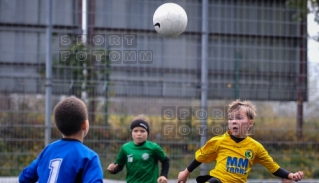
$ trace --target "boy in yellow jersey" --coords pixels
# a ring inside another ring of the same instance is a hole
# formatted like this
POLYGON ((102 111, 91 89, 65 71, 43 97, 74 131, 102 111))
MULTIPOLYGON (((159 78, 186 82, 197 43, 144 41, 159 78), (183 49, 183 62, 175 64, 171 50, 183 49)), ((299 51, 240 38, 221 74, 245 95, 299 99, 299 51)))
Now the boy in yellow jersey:
POLYGON ((186 183, 189 174, 202 163, 207 163, 216 160, 216 164, 215 168, 211 170, 208 176, 200 176, 196 179, 198 183, 246 183, 249 172, 254 164, 259 163, 268 169, 273 175, 295 181, 300 181, 303 176, 303 172, 299 171, 295 173, 292 173, 280 167, 272 158, 261 144, 247 135, 249 129, 253 126, 256 113, 255 107, 251 102, 236 100, 229 105, 228 112, 228 127, 229 129, 225 134, 211 138, 203 147, 196 151, 195 158, 184 171, 180 172, 178 176, 178 183, 186 183))

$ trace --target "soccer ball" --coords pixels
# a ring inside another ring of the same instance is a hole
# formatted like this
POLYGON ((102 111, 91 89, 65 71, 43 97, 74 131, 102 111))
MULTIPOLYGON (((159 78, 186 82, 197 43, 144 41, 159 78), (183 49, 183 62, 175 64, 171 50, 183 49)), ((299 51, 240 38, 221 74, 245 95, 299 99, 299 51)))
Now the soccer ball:
POLYGON ((154 13, 153 18, 153 24, 155 29, 161 36, 166 37, 175 37, 183 33, 187 25, 188 19, 187 20, 187 15, 184 9, 180 6, 174 3, 165 3, 158 7, 154 13))

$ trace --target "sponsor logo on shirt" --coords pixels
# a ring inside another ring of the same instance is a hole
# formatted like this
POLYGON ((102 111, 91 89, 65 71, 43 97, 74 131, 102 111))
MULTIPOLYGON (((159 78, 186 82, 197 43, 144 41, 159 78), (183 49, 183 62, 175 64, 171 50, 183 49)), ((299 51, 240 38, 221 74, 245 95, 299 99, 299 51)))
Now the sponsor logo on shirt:
POLYGON ((226 171, 229 172, 239 174, 246 174, 246 173, 248 166, 248 159, 239 158, 235 157, 228 156, 227 158, 226 167, 226 171))
POLYGON ((246 150, 245 155, 246 158, 250 160, 251 159, 253 158, 253 152, 250 150, 246 150))
POLYGON ((147 153, 143 153, 142 156, 143 161, 144 160, 148 160, 149 158, 149 154, 147 153))
POLYGON ((129 154, 131 155, 127 155, 127 159, 128 157, 127 161, 129 162, 133 162, 133 156, 132 158, 133 154, 129 154))

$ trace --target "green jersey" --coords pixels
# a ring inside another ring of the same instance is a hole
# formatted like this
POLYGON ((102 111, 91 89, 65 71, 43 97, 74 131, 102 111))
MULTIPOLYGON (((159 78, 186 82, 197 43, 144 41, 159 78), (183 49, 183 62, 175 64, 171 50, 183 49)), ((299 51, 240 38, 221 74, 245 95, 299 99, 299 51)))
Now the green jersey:
POLYGON ((122 166, 126 165, 126 173, 127 171, 126 179, 127 183, 156 183, 159 176, 158 161, 163 161, 166 157, 166 155, 162 149, 159 145, 153 142, 147 141, 140 145, 135 145, 133 141, 124 144, 121 148, 117 156, 116 160, 116 164, 122 166))

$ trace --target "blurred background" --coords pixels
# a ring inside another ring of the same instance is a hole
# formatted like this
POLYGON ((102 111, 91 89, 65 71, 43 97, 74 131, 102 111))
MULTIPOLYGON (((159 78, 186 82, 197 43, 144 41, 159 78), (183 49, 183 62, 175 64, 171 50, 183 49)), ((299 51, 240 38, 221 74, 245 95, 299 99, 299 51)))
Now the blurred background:
MULTIPOLYGON (((318 19, 318 0, 174 0, 170 1, 158 0, 36 0, 0 0, 0 171, 1 183, 10 180, 5 177, 17 177, 22 169, 30 163, 45 146, 61 137, 54 125, 52 114, 53 107, 63 98, 71 95, 79 97, 86 102, 89 111, 90 131, 84 142, 89 147, 96 151, 100 156, 106 179, 125 180, 125 170, 116 175, 110 175, 106 169, 108 165, 113 162, 121 145, 131 140, 129 125, 134 116, 141 114, 148 116, 151 129, 149 139, 161 145, 171 160, 169 179, 176 179, 179 171, 183 170, 194 157, 194 153, 207 140, 216 135, 223 134, 227 129, 227 105, 235 99, 250 100, 254 102, 257 108, 257 115, 251 136, 263 144, 270 154, 281 166, 290 171, 304 170, 305 179, 319 179, 318 133, 319 121, 319 98, 318 19), (184 8, 188 17, 188 24, 184 33, 174 38, 165 38, 156 33, 153 26, 153 14, 159 6, 167 2, 174 2, 184 8), (120 44, 115 45, 108 41, 111 36, 118 36, 120 44), (207 129, 201 135, 196 129, 196 125, 206 125, 207 129), (134 37, 133 45, 127 46, 125 36, 134 37), (174 126, 173 132, 168 134, 165 130, 167 123, 174 126), (184 125, 190 133, 181 133, 178 128, 184 125), (172 111, 170 118, 165 114, 166 108, 172 111), (180 111, 188 111, 190 115, 185 118, 180 111), (207 111, 207 115, 198 115, 197 111, 207 111), (96 52, 101 53, 101 58, 97 59, 96 52), (137 55, 127 55, 127 50, 137 55), (139 53, 145 53, 143 57, 139 57, 139 53)), ((255 165, 249 176, 249 180, 259 180, 278 179, 261 166, 255 165)), ((198 168, 191 174, 191 178, 207 173, 215 164, 211 163, 198 168)))

